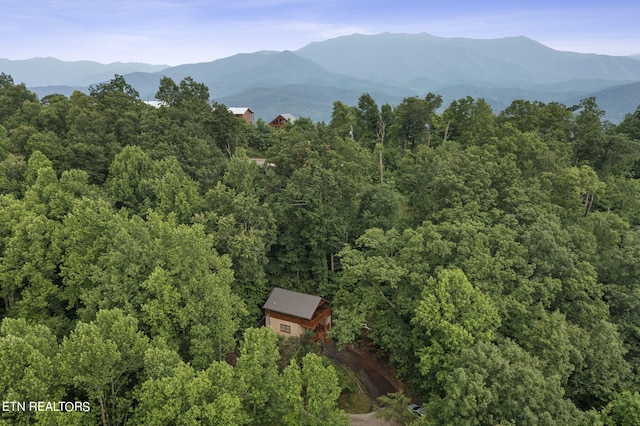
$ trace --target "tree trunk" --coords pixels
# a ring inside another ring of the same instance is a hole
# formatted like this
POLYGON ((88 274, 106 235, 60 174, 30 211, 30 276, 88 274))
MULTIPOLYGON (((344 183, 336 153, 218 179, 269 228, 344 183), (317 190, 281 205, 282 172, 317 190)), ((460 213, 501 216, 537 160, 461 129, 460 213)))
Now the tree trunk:
POLYGON ((595 198, 595 195, 593 194, 588 194, 587 192, 585 200, 585 206, 584 217, 587 217, 590 212, 591 208, 595 198))
POLYGON ((106 410, 106 405, 104 395, 102 395, 98 398, 99 400, 101 411, 101 415, 103 426, 109 426, 109 422, 108 417, 106 410))

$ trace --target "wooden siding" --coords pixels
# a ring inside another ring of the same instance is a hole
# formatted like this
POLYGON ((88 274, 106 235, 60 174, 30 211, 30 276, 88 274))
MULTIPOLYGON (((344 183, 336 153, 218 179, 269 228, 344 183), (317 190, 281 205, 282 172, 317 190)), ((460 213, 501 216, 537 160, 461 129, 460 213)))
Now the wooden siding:
POLYGON ((277 333, 287 337, 291 336, 300 337, 308 330, 311 331, 315 330, 318 325, 322 325, 324 328, 329 329, 331 324, 331 309, 327 306, 320 305, 314 314, 313 318, 309 320, 281 313, 268 310, 265 310, 266 324, 269 327, 273 328, 277 333), (285 324, 291 327, 290 333, 288 333, 281 331, 281 325, 285 324))

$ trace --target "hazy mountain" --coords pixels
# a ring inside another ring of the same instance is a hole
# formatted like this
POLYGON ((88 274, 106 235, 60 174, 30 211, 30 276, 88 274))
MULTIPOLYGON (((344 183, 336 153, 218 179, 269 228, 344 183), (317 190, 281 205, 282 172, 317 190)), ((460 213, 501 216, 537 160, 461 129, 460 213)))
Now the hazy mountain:
POLYGON ((418 89, 430 89, 462 81, 499 82, 508 84, 519 83, 550 83, 576 79, 599 79, 628 82, 640 80, 640 62, 631 58, 557 51, 525 37, 515 37, 481 40, 476 39, 436 37, 428 34, 385 34, 365 35, 356 34, 309 44, 295 53, 309 59, 331 71, 381 82, 392 81, 410 85, 418 89))
POLYGON ((74 91, 78 90, 82 92, 88 92, 89 86, 66 86, 63 85, 59 86, 51 86, 31 87, 28 88, 32 91, 41 99, 48 95, 55 94, 60 94, 69 97, 73 94, 74 91))
POLYGON ((119 62, 108 64, 103 64, 91 61, 79 61, 67 62, 52 58, 36 58, 25 60, 9 60, 0 58, 0 71, 11 75, 16 83, 25 83, 28 87, 45 86, 86 86, 112 78, 116 74, 122 75, 138 71, 145 72, 156 72, 168 67, 166 65, 152 65, 140 63, 123 63, 119 62))
MULTIPOLYGON (((216 100, 243 92, 252 89, 269 89, 282 86, 301 85, 336 87, 363 92, 376 87, 374 83, 351 76, 351 77, 328 71, 321 66, 290 51, 277 52, 264 51, 248 54, 239 54, 212 62, 182 65, 165 69, 152 75, 140 73, 125 76, 128 82, 136 87, 144 99, 147 95, 153 97, 157 90, 159 81, 162 76, 170 77, 177 82, 189 75, 196 81, 206 84, 209 88, 211 96, 216 100)), ((389 84, 386 90, 395 90, 389 84)))
POLYGON ((386 102, 395 105, 406 96, 424 96, 428 91, 442 95, 445 107, 453 100, 468 96, 485 98, 497 113, 516 99, 539 100, 545 102, 556 101, 571 105, 588 96, 596 96, 601 107, 607 111, 607 119, 618 121, 627 113, 633 112, 640 101, 637 84, 640 80, 640 56, 622 57, 557 51, 525 37, 515 37, 487 40, 436 37, 428 34, 385 34, 374 35, 352 35, 310 44, 295 52, 265 51, 247 54, 240 54, 210 62, 167 67, 154 65, 117 63, 104 65, 86 61, 66 63, 52 59, 35 59, 27 61, 0 60, 0 71, 11 74, 16 82, 24 82, 41 97, 51 93, 69 94, 76 89, 86 90, 88 85, 107 81, 119 73, 137 89, 142 99, 153 99, 162 76, 169 76, 177 82, 189 76, 209 87, 212 98, 229 106, 246 106, 252 108, 258 117, 268 120, 283 112, 325 121, 330 118, 333 102, 339 100, 354 106, 362 93, 369 92, 380 105, 386 102))
POLYGON ((592 96, 596 98, 599 107, 606 111, 605 118, 612 122, 617 123, 621 121, 626 114, 634 112, 640 105, 640 81, 632 83, 620 85, 589 93, 585 96, 578 96, 564 100, 566 105, 572 105, 576 104, 585 97, 592 96))

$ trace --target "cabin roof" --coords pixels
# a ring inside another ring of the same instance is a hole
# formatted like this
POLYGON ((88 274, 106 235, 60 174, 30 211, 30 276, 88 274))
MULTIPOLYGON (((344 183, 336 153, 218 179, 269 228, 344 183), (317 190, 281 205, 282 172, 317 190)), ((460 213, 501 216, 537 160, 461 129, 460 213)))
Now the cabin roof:
POLYGON ((306 319, 311 319, 318 306, 323 300, 321 297, 292 291, 276 287, 271 292, 262 309, 268 310, 306 319))

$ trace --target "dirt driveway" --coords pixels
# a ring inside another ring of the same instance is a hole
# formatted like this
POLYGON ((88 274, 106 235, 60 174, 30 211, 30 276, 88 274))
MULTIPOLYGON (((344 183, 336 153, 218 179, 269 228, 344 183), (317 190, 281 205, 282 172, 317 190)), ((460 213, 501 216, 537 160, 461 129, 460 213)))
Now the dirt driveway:
POLYGON ((331 342, 327 344, 323 353, 329 358, 340 364, 345 365, 351 369, 359 377, 361 381, 366 387, 365 391, 373 403, 380 396, 400 390, 400 385, 393 375, 393 369, 371 356, 363 350, 355 348, 351 345, 347 345, 344 350, 337 351, 335 343, 331 342))
POLYGON ((389 422, 375 417, 375 413, 368 413, 364 414, 349 414, 351 426, 396 426, 396 423, 389 422))
MULTIPOLYGON (((329 358, 338 363, 346 366, 354 372, 365 386, 364 390, 372 403, 375 403, 377 398, 382 395, 395 392, 402 389, 402 385, 395 377, 393 373, 393 369, 373 357, 364 350, 355 348, 351 345, 347 345, 344 350, 338 351, 334 343, 332 342, 327 344, 323 353, 329 358)), ((352 426, 395 426, 395 423, 376 418, 374 412, 362 414, 351 414, 349 415, 352 426)))

